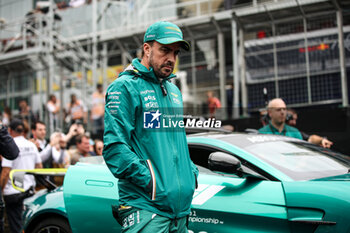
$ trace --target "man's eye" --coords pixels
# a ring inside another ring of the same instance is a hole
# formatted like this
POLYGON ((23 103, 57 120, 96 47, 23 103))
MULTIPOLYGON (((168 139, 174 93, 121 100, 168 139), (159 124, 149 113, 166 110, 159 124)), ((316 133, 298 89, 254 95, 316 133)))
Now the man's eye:
POLYGON ((164 47, 162 47, 161 50, 163 52, 168 52, 168 49, 164 47))

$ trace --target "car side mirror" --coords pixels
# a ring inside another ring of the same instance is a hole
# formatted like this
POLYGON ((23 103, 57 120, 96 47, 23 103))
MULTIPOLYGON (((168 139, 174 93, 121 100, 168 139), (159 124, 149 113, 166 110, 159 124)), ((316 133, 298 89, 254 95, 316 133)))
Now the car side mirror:
POLYGON ((241 176, 241 163, 238 159, 231 155, 227 153, 221 152, 214 152, 209 155, 208 161, 209 169, 213 171, 216 171, 234 174, 241 176))

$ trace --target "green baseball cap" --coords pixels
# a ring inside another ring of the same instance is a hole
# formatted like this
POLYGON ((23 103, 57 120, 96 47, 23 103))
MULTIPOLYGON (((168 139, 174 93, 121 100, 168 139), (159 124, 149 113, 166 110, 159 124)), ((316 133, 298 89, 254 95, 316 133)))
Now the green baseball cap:
POLYGON ((187 41, 183 40, 183 35, 181 29, 176 25, 170 22, 164 21, 160 21, 151 25, 147 30, 144 36, 144 42, 154 41, 154 40, 161 44, 170 44, 178 42, 181 42, 181 47, 187 51, 190 49, 190 45, 187 41))

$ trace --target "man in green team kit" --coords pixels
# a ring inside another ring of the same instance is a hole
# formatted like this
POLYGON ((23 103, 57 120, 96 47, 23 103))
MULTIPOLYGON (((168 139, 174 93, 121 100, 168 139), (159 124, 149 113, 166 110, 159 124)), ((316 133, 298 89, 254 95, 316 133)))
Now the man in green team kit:
POLYGON ((190 46, 183 38, 182 32, 178 26, 169 22, 162 21, 155 23, 148 28, 144 37, 142 59, 134 59, 131 64, 108 88, 106 96, 104 146, 103 155, 107 165, 114 176, 118 178, 119 198, 119 207, 114 209, 114 213, 124 232, 187 232, 187 219, 190 212, 192 198, 197 182, 198 170, 190 158, 184 128, 166 129, 161 127, 161 118, 171 113, 181 115, 183 106, 181 93, 177 87, 168 80, 176 76, 172 74, 180 48, 188 50, 190 46))
POLYGON ((267 111, 268 109, 268 115, 270 119, 269 123, 265 126, 259 129, 258 131, 263 134, 269 134, 282 135, 297 138, 302 140, 302 138, 301 134, 299 130, 293 127, 286 124, 286 118, 287 110, 285 102, 281 99, 280 98, 276 98, 271 100, 268 104, 267 111))

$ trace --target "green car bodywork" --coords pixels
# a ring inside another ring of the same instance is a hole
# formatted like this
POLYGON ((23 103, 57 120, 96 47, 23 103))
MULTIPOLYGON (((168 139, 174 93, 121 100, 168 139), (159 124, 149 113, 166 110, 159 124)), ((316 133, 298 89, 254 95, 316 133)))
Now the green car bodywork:
MULTIPOLYGON (((189 233, 220 232, 267 232, 324 233, 328 232, 345 233, 350 233, 350 190, 349 159, 334 152, 317 147, 299 140, 281 136, 237 134, 207 134, 188 136, 188 143, 192 160, 199 167, 200 173, 198 179, 199 185, 195 192, 192 204, 192 210, 189 219, 189 233), (240 162, 239 170, 230 172, 214 169, 208 165, 208 159, 213 159, 216 152, 221 152, 226 156, 236 157, 240 162)), ((47 224, 60 228, 64 220, 73 233, 120 232, 120 227, 113 216, 111 206, 118 204, 117 180, 110 172, 104 162, 94 164, 81 162, 69 168, 65 176, 63 188, 61 187, 50 191, 42 190, 25 200, 24 223, 26 233, 38 233, 38 224, 48 217, 52 220, 47 224), (54 218, 63 220, 56 224, 54 218)))

